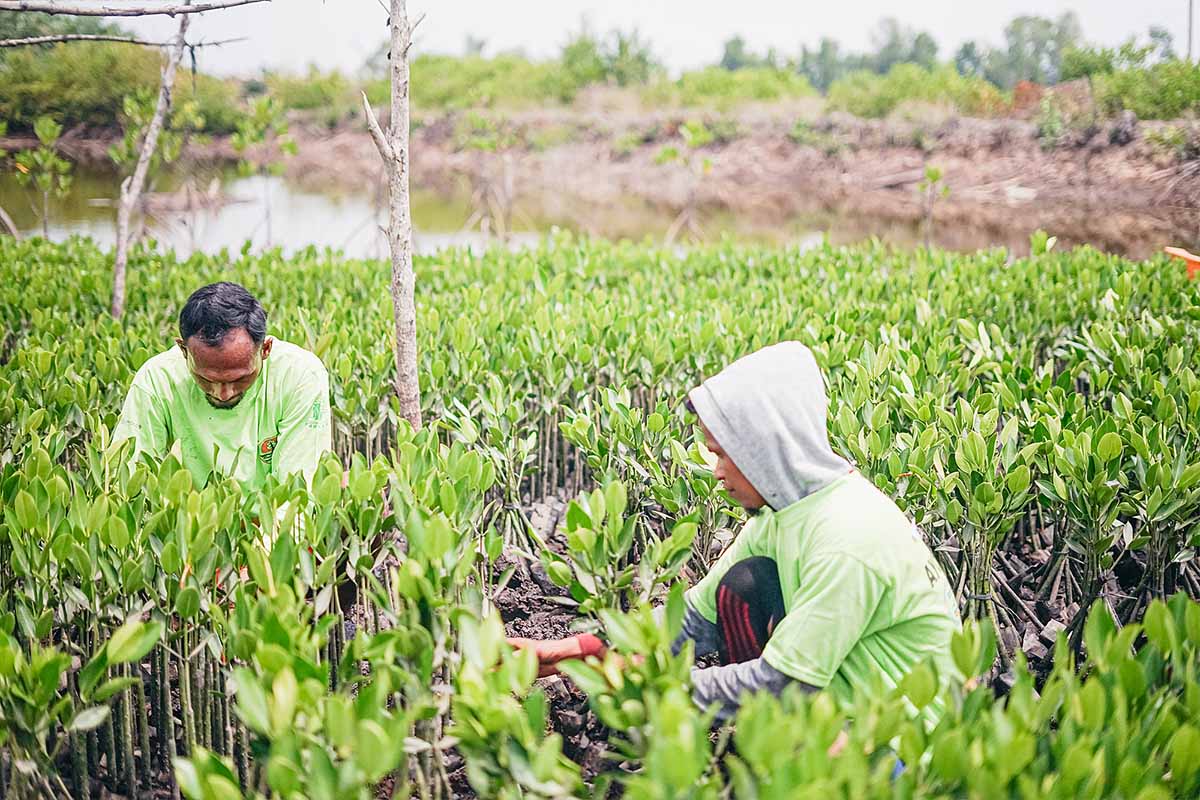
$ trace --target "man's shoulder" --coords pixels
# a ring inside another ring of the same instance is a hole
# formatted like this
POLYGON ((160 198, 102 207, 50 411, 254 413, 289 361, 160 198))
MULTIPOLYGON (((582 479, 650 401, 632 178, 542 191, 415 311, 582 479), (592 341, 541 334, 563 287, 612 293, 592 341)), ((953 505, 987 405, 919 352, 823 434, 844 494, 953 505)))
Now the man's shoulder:
POLYGON ((269 358, 271 365, 271 376, 283 389, 308 385, 315 381, 327 381, 327 370, 319 357, 307 349, 283 340, 275 339, 269 358))
POLYGON ((811 516, 814 551, 824 550, 854 556, 869 564, 879 564, 894 556, 897 544, 907 545, 914 529, 913 523, 899 508, 893 500, 877 488, 868 478, 856 472, 842 481, 833 493, 825 498, 819 513, 811 516))
POLYGON ((186 362, 182 353, 176 346, 148 358, 137 371, 134 378, 133 384, 147 390, 161 390, 170 388, 189 379, 186 362))

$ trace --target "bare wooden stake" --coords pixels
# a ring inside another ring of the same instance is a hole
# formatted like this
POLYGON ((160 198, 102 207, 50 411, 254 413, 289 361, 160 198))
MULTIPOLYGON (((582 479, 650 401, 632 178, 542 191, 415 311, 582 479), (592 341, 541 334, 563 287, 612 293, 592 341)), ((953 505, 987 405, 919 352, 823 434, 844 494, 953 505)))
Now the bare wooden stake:
POLYGON ((385 135, 364 93, 363 102, 369 131, 385 165, 389 189, 389 223, 387 232, 391 257, 391 290, 394 310, 396 378, 395 387, 400 403, 400 414, 415 427, 421 426, 420 390, 417 362, 415 303, 415 278, 412 261, 412 229, 409 200, 409 78, 408 55, 412 31, 409 25, 405 0, 390 0, 390 31, 391 41, 390 80, 391 88, 389 129, 385 135))

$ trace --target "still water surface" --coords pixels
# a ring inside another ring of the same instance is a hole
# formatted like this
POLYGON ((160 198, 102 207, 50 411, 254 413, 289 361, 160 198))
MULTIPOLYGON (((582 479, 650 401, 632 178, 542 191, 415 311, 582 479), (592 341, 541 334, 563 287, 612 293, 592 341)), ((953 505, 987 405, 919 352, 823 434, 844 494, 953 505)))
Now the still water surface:
MULTIPOLYGON (((194 176, 193 199, 211 188, 226 202, 204 205, 194 200, 189 208, 181 176, 163 178, 153 202, 145 231, 163 247, 179 253, 237 251, 249 240, 252 250, 281 246, 285 254, 310 245, 340 249, 349 257, 384 258, 388 247, 382 231, 387 215, 379 193, 370 187, 362 192, 305 185, 274 176, 239 177, 229 170, 194 176)), ((615 239, 650 240, 661 244, 675 216, 632 198, 615 207, 580 209, 566 207, 563 197, 521 198, 513 208, 509 247, 534 245, 556 227, 615 239)), ((704 213, 701 218, 701 241, 714 241, 726 235, 747 242, 813 246, 827 236, 835 243, 848 243, 872 236, 902 247, 918 246, 922 238, 916 226, 829 215, 768 222, 724 213, 704 213)), ((77 167, 70 192, 63 198, 51 198, 46 229, 51 240, 61 240, 73 235, 88 235, 102 246, 111 247, 115 238, 115 209, 113 200, 119 193, 115 174, 77 167)), ((411 198, 415 251, 426 254, 453 246, 481 250, 499 241, 472 222, 473 210, 468 191, 448 195, 414 188, 411 198)), ((0 174, 0 206, 7 210, 25 236, 42 233, 41 198, 33 190, 19 186, 12 174, 0 174)), ((992 241, 982 238, 971 247, 1021 243, 992 241)))

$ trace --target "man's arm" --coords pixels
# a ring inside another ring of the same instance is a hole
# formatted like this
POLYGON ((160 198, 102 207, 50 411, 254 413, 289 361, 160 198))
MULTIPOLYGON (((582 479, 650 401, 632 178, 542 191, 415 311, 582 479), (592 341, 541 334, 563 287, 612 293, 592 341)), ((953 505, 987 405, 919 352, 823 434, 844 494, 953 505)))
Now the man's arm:
POLYGON ((272 473, 282 478, 297 472, 303 473, 306 482, 310 483, 319 463, 321 454, 331 449, 331 420, 329 402, 329 381, 325 368, 319 363, 296 389, 287 406, 284 416, 279 425, 278 441, 271 459, 272 473))
POLYGON ((157 459, 165 457, 170 448, 170 437, 165 408, 160 398, 156 396, 144 372, 139 371, 135 376, 125 399, 119 419, 112 436, 112 444, 117 447, 121 442, 131 439, 135 441, 133 458, 137 459, 144 452, 157 459))
POLYGON ((818 687, 794 679, 776 669, 761 657, 747 662, 707 668, 694 668, 691 673, 693 701, 702 709, 718 704, 717 720, 726 721, 735 715, 744 695, 767 690, 776 697, 780 696, 787 686, 796 683, 806 692, 819 691, 818 687))
MULTIPOLYGON (((678 655, 685 642, 690 641, 694 642, 694 656, 701 656, 716 652, 719 648, 719 630, 716 624, 708 620, 687 601, 680 632, 672 644, 672 653, 678 655)), ((665 611, 665 606, 661 606, 655 609, 660 622, 665 614, 659 612, 665 611)))

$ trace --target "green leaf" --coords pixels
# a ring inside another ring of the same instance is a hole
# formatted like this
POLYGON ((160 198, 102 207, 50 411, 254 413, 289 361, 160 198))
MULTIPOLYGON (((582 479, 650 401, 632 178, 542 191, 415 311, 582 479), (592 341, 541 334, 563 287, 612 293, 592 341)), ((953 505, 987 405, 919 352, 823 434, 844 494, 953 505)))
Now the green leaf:
POLYGON ((332 744, 338 748, 347 748, 353 745, 356 736, 355 719, 352 703, 350 699, 337 695, 332 695, 326 698, 324 709, 326 731, 332 744))
POLYGON ((583 691, 591 698, 612 691, 607 681, 599 670, 579 660, 562 661, 557 665, 560 671, 567 676, 583 691))
POLYGON ((180 590, 176 598, 174 609, 177 614, 183 619, 190 619, 196 616, 200 608, 201 599, 199 591, 193 586, 189 585, 180 590))
POLYGON ((39 517, 36 503, 29 493, 23 489, 18 491, 14 501, 14 509, 18 523, 24 530, 32 530, 37 524, 39 517))
POLYGON ((631 616, 603 608, 599 613, 600 619, 611 642, 618 649, 627 653, 636 653, 643 652, 643 638, 636 622, 631 616))
POLYGON ((588 514, 577 501, 572 500, 568 505, 566 517, 567 526, 568 530, 581 529, 588 529, 592 528, 592 521, 588 514))
POLYGON ((899 687, 917 709, 922 709, 935 699, 938 687, 938 681, 932 669, 926 664, 919 664, 906 675, 899 687))
POLYGON ((341 492, 341 476, 331 474, 322 479, 314 489, 314 496, 316 501, 319 505, 328 507, 335 505, 340 498, 341 492))
POLYGON ((1145 613, 1143 620, 1143 629, 1151 643, 1164 655, 1172 653, 1177 647, 1178 636, 1174 618, 1166 604, 1158 599, 1150 604, 1145 613))
POLYGON ((236 688, 236 711, 244 723, 253 731, 266 735, 271 734, 267 696, 253 672, 244 667, 238 667, 234 673, 236 688))
POLYGON ((381 725, 376 721, 368 719, 359 721, 357 731, 357 749, 355 761, 367 776, 368 781, 374 783, 396 767, 400 759, 401 748, 394 746, 381 725))
POLYGON ((81 710, 72 720, 67 729, 71 732, 81 732, 93 730, 98 727, 108 718, 110 710, 107 705, 98 705, 81 710))
POLYGON ((1096 446, 1096 455, 1102 463, 1107 463, 1120 456, 1122 452, 1123 448, 1121 437, 1112 431, 1103 435, 1096 446))
POLYGON ((139 678, 135 677, 118 677, 107 681, 99 687, 91 698, 94 702, 101 703, 122 692, 139 682, 139 678))
POLYGON ((1028 466, 1021 464, 1010 471, 1006 479, 1006 484, 1009 491, 1012 495, 1020 495, 1027 491, 1031 483, 1031 473, 1028 466))
POLYGON ((1097 600, 1092 605, 1085 623, 1084 637, 1089 657, 1098 662, 1102 659, 1108 643, 1116 633, 1116 626, 1104 600, 1097 600))
POLYGON ((1200 730, 1189 724, 1184 724, 1176 732, 1172 740, 1170 762, 1172 783, 1182 788, 1189 786, 1193 777, 1200 768, 1200 730))
POLYGON ((108 665, 107 647, 99 649, 81 671, 79 677, 81 693, 85 696, 89 696, 96 685, 106 672, 108 665))
POLYGON ((247 560, 247 565, 250 576, 260 590, 270 596, 274 596, 275 590, 273 579, 266 556, 257 542, 247 541, 242 544, 247 560))
POLYGON ((440 506, 443 513, 452 518, 457 513, 458 507, 458 500, 457 493, 453 484, 448 480, 442 482, 439 497, 440 506))
POLYGON ((286 797, 299 792, 302 788, 302 779, 300 767, 282 753, 273 753, 267 761, 267 774, 268 782, 272 790, 280 796, 286 797))
POLYGON ((163 622, 159 621, 144 623, 132 618, 119 628, 110 639, 107 648, 108 664, 115 665, 140 661, 160 640, 165 629, 163 622))
POLYGON ((123 519, 119 515, 110 517, 107 528, 108 536, 110 545, 119 550, 123 550, 128 546, 130 539, 128 527, 123 519))
POLYGON ((287 729, 292 723, 296 710, 296 706, 299 694, 299 687, 294 673, 290 667, 278 672, 272 682, 271 701, 269 705, 272 730, 279 731, 287 729))

